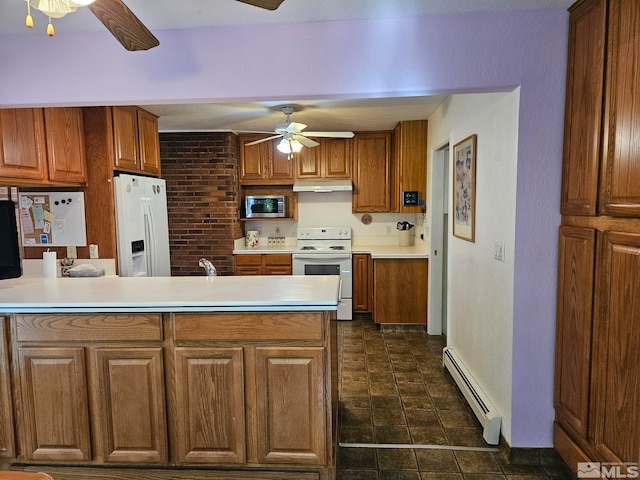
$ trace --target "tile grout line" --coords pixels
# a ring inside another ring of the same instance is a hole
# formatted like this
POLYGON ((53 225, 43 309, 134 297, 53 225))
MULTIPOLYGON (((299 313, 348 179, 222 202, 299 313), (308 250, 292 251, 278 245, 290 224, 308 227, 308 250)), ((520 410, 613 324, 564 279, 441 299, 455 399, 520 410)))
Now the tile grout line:
POLYGON ((422 449, 445 450, 467 451, 490 452, 500 452, 499 448, 485 447, 454 446, 446 445, 422 444, 381 444, 359 443, 347 443, 340 442, 338 446, 345 448, 369 448, 392 449, 422 449))

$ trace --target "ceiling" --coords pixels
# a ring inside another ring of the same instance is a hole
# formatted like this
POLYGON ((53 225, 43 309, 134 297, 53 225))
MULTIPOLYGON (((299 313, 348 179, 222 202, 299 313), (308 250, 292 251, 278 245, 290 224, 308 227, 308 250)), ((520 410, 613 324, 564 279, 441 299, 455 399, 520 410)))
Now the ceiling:
MULTIPOLYGON (((513 10, 539 10, 543 9, 566 10, 575 0, 286 0, 276 11, 268 11, 233 0, 125 0, 126 4, 151 31, 241 25, 259 25, 408 17, 415 16, 513 10)), ((404 97, 400 98, 337 100, 303 100, 291 99, 287 101, 252 103, 174 105, 161 105, 145 106, 148 110, 160 116, 159 131, 240 131, 244 130, 269 131, 286 119, 280 110, 281 105, 292 104, 297 108, 291 120, 309 125, 309 130, 392 130, 398 120, 426 119, 442 102, 445 97, 404 97)), ((24 0, 3 0, 0 10, 0 35, 45 35, 47 18, 38 11, 32 12, 35 25, 31 30, 24 26, 26 8, 24 0)), ((68 32, 101 31, 105 28, 85 7, 54 22, 57 37, 68 32)))

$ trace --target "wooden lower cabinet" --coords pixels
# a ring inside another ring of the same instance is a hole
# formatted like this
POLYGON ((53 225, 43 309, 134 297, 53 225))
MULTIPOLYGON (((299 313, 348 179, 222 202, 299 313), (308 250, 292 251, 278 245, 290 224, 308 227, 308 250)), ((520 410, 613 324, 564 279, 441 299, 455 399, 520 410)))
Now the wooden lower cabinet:
POLYGON ((182 463, 228 463, 239 464, 246 462, 245 443, 245 415, 243 351, 241 347, 220 348, 202 347, 177 347, 175 351, 176 409, 177 431, 177 462, 182 463))
POLYGON ((427 318, 428 259, 397 259, 385 258, 373 260, 373 318, 375 323, 426 324, 427 318))
POLYGON ((91 459, 91 448, 89 424, 88 392, 86 378, 86 367, 83 347, 25 347, 18 349, 18 356, 20 376, 20 391, 22 403, 22 421, 23 429, 22 454, 25 460, 83 460, 87 461, 91 459))
POLYGON ((554 446, 572 469, 577 469, 577 462, 637 462, 640 457, 640 433, 636 427, 640 422, 640 411, 635 399, 640 398, 640 338, 638 332, 640 309, 637 300, 640 296, 640 234, 576 226, 562 226, 560 230, 555 395, 556 422, 554 428, 554 446))
POLYGON ((352 258, 353 270, 353 308, 354 312, 371 312, 373 299, 372 297, 373 291, 373 265, 371 255, 367 254, 353 254, 352 258))
POLYGON ((96 374, 91 385, 92 395, 96 400, 94 412, 94 425, 96 441, 96 456, 98 461, 111 462, 127 462, 166 463, 168 459, 165 405, 164 395, 163 356, 161 347, 107 347, 91 349, 96 374))
POLYGON ((13 410, 10 376, 9 349, 8 337, 7 333, 9 330, 9 318, 5 316, 0 315, 0 461, 4 458, 11 458, 15 456, 14 423, 12 414, 13 410))
POLYGON ((248 275, 292 275, 292 259, 291 254, 281 254, 242 254, 234 255, 235 259, 235 275, 239 276, 248 275))
POLYGON ((255 409, 257 432, 258 463, 310 464, 323 465, 326 458, 326 425, 325 390, 323 381, 324 355, 324 347, 306 348, 264 348, 260 347, 255 349, 255 392, 256 396, 255 409))

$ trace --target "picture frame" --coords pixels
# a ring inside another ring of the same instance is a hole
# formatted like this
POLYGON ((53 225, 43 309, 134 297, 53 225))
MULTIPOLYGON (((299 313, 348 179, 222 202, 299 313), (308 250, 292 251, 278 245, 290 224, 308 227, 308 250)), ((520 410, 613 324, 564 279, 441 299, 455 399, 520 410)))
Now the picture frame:
POLYGON ((476 157, 477 135, 473 134, 455 144, 453 148, 453 186, 452 190, 453 200, 452 208, 453 216, 453 235, 458 238, 475 243, 476 183, 476 157))

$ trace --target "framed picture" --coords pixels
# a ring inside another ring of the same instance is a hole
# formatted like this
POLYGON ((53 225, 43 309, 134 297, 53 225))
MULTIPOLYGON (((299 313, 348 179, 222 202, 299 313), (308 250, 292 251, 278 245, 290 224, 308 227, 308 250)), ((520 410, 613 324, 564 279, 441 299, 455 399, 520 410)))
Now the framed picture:
POLYGON ((454 171, 453 180, 453 236, 472 242, 475 242, 475 215, 476 205, 475 198, 476 180, 476 140, 477 136, 474 134, 455 144, 453 148, 454 171))

